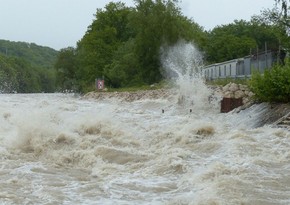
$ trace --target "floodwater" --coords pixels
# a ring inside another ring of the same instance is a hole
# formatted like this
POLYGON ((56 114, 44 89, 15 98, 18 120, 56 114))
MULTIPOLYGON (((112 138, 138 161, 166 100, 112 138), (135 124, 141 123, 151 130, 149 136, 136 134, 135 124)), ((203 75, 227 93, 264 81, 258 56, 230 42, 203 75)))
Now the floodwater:
POLYGON ((128 102, 121 97, 98 99, 86 99, 67 94, 0 94, 0 204, 39 204, 43 205, 62 204, 139 205, 143 204, 170 205, 290 205, 290 135, 288 131, 268 126, 257 127, 264 111, 263 105, 255 105, 239 113, 233 112, 225 114, 219 113, 219 105, 220 97, 213 94, 203 82, 198 73, 202 64, 201 56, 192 44, 181 42, 175 46, 161 50, 163 67, 167 69, 164 75, 176 78, 177 93, 166 97, 161 94, 156 98, 142 98, 137 101, 128 102))
POLYGON ((196 107, 192 104, 192 112, 189 111, 189 105, 179 105, 177 97, 141 100, 132 102, 127 102, 121 99, 106 99, 102 100, 84 99, 66 94, 1 94, 0 99, 0 204, 169 204, 222 205, 226 204, 261 205, 290 204, 290 135, 286 130, 266 126, 256 128, 255 124, 259 119, 259 106, 254 106, 244 112, 221 114, 215 106, 206 105, 196 107))

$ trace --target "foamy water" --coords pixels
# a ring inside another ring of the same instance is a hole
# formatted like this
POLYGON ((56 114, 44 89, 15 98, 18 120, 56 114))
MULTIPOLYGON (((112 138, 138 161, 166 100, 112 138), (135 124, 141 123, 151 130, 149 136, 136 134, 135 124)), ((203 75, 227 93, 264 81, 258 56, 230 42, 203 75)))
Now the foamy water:
POLYGON ((290 136, 287 131, 267 126, 257 127, 264 109, 259 104, 238 113, 219 114, 219 96, 214 96, 204 83, 198 71, 201 65, 200 56, 194 46, 183 42, 163 52, 163 65, 175 82, 178 88, 177 94, 169 97, 161 96, 157 99, 143 99, 138 101, 128 102, 121 98, 87 99, 78 98, 73 95, 55 94, 4 94, 0 95, 0 204, 124 204, 128 205, 143 204, 172 205, 181 204, 204 205, 290 205, 290 136))
POLYGON ((1 95, 0 118, 0 204, 262 204, 290 204, 290 151, 290 137, 287 131, 267 127, 255 128, 255 123, 259 118, 259 106, 240 113, 221 114, 214 109, 194 110, 190 113, 188 109, 178 105, 177 100, 159 99, 125 102, 118 99, 113 99, 100 101, 79 99, 72 95, 52 94, 37 94, 25 95, 13 94, 11 95, 1 95), (165 113, 160 111, 165 108, 165 113))

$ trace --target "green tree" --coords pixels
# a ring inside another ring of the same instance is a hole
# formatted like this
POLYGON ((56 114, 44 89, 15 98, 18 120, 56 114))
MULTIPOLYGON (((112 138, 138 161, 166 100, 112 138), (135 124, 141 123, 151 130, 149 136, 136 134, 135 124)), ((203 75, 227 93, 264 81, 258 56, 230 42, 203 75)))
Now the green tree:
POLYGON ((228 24, 229 25, 218 26, 208 33, 207 38, 207 44, 205 48, 206 52, 206 60, 211 63, 224 61, 245 56, 250 54, 251 50, 256 52, 257 48, 263 51, 265 50, 265 45, 267 42, 267 49, 276 50, 279 48, 279 40, 275 33, 276 32, 275 28, 271 25, 267 25, 254 20, 249 22, 242 20, 239 21, 235 20, 234 23, 228 24))
POLYGON ((7 56, 14 57, 16 57, 24 59, 28 62, 33 66, 36 67, 40 67, 50 69, 52 69, 57 56, 57 51, 51 48, 37 45, 34 43, 20 42, 16 42, 4 40, 0 40, 0 54, 7 56))
MULTIPOLYGON (((2 56, 0 54, 0 79, 1 83, 0 90, 2 92, 9 93, 13 92, 24 93, 28 93, 46 91, 43 86, 44 86, 41 81, 40 74, 41 71, 46 73, 46 70, 41 70, 36 67, 31 66, 31 64, 21 58, 10 57, 2 56)), ((49 86, 48 82, 45 81, 45 86, 49 86)))
POLYGON ((56 71, 53 69, 46 70, 42 69, 38 71, 39 81, 41 86, 41 90, 42 92, 51 93, 56 91, 56 71))
POLYGON ((96 18, 93 22, 89 27, 88 30, 82 39, 78 42, 77 49, 77 55, 79 67, 76 74, 82 90, 91 89, 91 87, 94 83, 96 77, 102 77, 105 73, 105 68, 112 63, 115 52, 122 43, 125 42, 135 34, 128 26, 128 16, 132 9, 127 7, 121 2, 116 3, 112 3, 112 2, 106 5, 104 10, 100 9, 97 9, 96 18))
POLYGON ((138 58, 140 72, 140 78, 147 84, 157 82, 162 78, 160 71, 161 64, 160 63, 160 48, 164 45, 171 45, 175 43, 180 39, 191 41, 195 40, 200 43, 203 32, 202 28, 191 20, 182 15, 180 9, 176 5, 177 1, 165 0, 135 0, 136 4, 136 10, 131 17, 131 23, 137 30, 137 34, 135 40, 135 53, 138 58))
POLYGON ((104 73, 107 78, 108 82, 111 86, 116 88, 120 87, 124 87, 133 86, 141 83, 143 79, 139 79, 140 76, 138 72, 139 71, 141 70, 138 60, 138 58, 134 52, 135 41, 136 40, 132 39, 126 42, 121 46, 119 47, 114 56, 114 58, 111 64, 107 66, 104 73))
MULTIPOLYGON (((197 45, 201 46, 205 43, 204 32, 202 28, 192 20, 182 16, 180 10, 176 5, 176 0, 135 0, 136 6, 135 8, 126 7, 122 2, 115 3, 111 2, 102 9, 97 9, 96 17, 81 40, 77 43, 77 47, 75 52, 76 60, 75 76, 67 77, 70 79, 74 78, 82 91, 87 91, 92 89, 96 78, 105 77, 107 85, 115 87, 133 86, 138 85, 155 83, 161 80, 160 47, 166 45, 171 45, 175 43, 180 39, 188 41, 194 41, 197 45)), ((58 82, 65 82, 66 74, 62 69, 64 64, 63 60, 68 57, 61 51, 58 62, 57 68, 58 82), (62 55, 64 59, 60 59, 62 55)), ((68 66, 64 66, 66 71, 68 71, 68 66)))
POLYGON ((56 56, 58 52, 53 49, 46 47, 39 46, 33 43, 17 42, 13 42, 4 40, 0 40, 0 52, 2 63, 0 67, 2 79, 1 81, 4 92, 19 92, 23 93, 36 92, 55 92, 55 71, 53 68, 53 64, 56 60, 56 56))
POLYGON ((59 90, 74 90, 76 91, 78 86, 77 85, 76 78, 77 64, 76 53, 75 48, 71 47, 69 47, 60 50, 57 60, 55 64, 56 74, 57 75, 56 80, 56 84, 59 90))
POLYGON ((272 31, 272 36, 277 39, 279 46, 275 46, 277 51, 283 49, 290 51, 290 24, 289 11, 289 7, 286 0, 276 0, 277 3, 275 7, 271 9, 266 9, 262 11, 260 15, 257 15, 253 16, 251 22, 252 22, 257 25, 261 26, 267 26, 272 28, 273 32, 272 31), (278 4, 281 4, 281 8, 278 7, 278 4))
MULTIPOLYGON (((257 99, 261 101, 274 102, 281 102, 290 103, 290 62, 286 60, 286 65, 277 64, 269 70, 266 70, 263 74, 256 72, 252 75, 250 82, 250 87, 254 92, 257 99)), ((289 26, 289 7, 286 0, 275 0, 276 4, 276 7, 270 10, 264 10, 261 15, 252 17, 252 20, 258 24, 263 25, 271 26, 274 32, 274 36, 279 40, 279 55, 281 47, 289 51, 290 49, 290 44, 289 33, 290 35, 289 26), (281 4, 281 8, 277 7, 278 4, 281 4)))
POLYGON ((20 93, 34 93, 41 92, 42 88, 39 77, 38 69, 32 66, 31 65, 31 64, 26 61, 22 59, 16 58, 10 58, 9 60, 11 67, 11 69, 15 70, 17 74, 16 76, 17 80, 17 85, 18 85, 15 91, 16 91, 20 93))
MULTIPOLYGON (((283 16, 286 20, 288 16, 289 18, 289 12, 290 8, 288 4, 287 0, 275 0, 276 4, 277 7, 277 4, 280 4, 281 8, 280 6, 281 9, 280 10, 283 15, 283 16)), ((288 22, 288 27, 289 25, 289 20, 288 22)), ((290 0, 289 0, 289 4, 290 2, 290 0)))
POLYGON ((16 70, 11 67, 10 63, 7 58, 7 57, 0 55, 0 83, 1 81, 0 88, 0 93, 9 93, 14 91, 18 88, 17 75, 16 70))

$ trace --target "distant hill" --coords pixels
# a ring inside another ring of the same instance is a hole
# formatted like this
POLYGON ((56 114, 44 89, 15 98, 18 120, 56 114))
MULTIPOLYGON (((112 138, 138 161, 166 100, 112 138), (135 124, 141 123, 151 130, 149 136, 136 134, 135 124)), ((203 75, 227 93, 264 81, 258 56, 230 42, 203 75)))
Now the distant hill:
POLYGON ((58 51, 48 47, 40 46, 34 43, 20 42, 16 42, 5 40, 0 40, 0 54, 1 54, 8 57, 16 57, 21 58, 26 61, 30 63, 32 66, 46 68, 53 68, 57 58, 58 52, 58 51))
POLYGON ((0 40, 0 93, 27 93, 50 92, 55 92, 55 82, 56 78, 54 65, 57 59, 58 51, 51 48, 47 47, 40 46, 33 43, 18 42, 14 42, 5 40, 0 40))

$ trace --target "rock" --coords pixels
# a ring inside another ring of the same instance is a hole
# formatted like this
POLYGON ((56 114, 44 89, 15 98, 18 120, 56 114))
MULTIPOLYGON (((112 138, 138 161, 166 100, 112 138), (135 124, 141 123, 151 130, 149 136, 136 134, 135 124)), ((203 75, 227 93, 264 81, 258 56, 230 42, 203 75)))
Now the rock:
POLYGON ((240 84, 239 85, 239 90, 245 91, 249 89, 248 88, 246 85, 240 84))
POLYGON ((246 104, 250 101, 249 98, 245 97, 243 99, 243 104, 246 104))
POLYGON ((228 91, 227 91, 222 95, 226 98, 234 98, 234 94, 232 92, 228 91))
POLYGON ((229 90, 230 84, 226 84, 228 85, 225 85, 222 89, 223 92, 227 92, 229 90))
MULTIPOLYGON (((233 98, 237 99, 242 98, 242 103, 243 105, 238 108, 242 110, 252 105, 253 103, 252 97, 254 96, 254 93, 250 91, 250 90, 247 85, 233 83, 229 83, 221 88, 221 92, 220 95, 225 98, 233 98)), ((218 92, 216 89, 214 93, 217 97, 218 92)))
POLYGON ((245 93, 241 90, 238 90, 234 92, 234 96, 236 99, 245 97, 245 93))
POLYGON ((249 97, 253 97, 255 94, 254 93, 250 91, 248 94, 249 97))
POLYGON ((239 86, 237 84, 233 83, 232 83, 229 88, 229 91, 234 92, 238 90, 239 90, 239 86))

